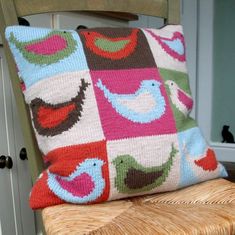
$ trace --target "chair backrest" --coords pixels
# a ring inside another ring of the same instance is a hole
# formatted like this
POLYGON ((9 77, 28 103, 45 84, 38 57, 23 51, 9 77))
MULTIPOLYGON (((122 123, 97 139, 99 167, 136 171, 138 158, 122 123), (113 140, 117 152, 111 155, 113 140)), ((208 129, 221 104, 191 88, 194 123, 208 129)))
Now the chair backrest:
POLYGON ((12 25, 18 25, 18 17, 43 13, 69 11, 103 11, 124 12, 148 15, 164 18, 166 23, 173 24, 178 24, 180 21, 180 0, 105 0, 39 0, 0 0, 0 30, 6 55, 8 65, 13 89, 18 109, 19 117, 21 124, 29 161, 32 178, 34 182, 43 168, 43 163, 41 155, 35 140, 28 109, 24 101, 20 86, 20 81, 17 75, 16 67, 4 37, 4 31, 7 26, 12 25))

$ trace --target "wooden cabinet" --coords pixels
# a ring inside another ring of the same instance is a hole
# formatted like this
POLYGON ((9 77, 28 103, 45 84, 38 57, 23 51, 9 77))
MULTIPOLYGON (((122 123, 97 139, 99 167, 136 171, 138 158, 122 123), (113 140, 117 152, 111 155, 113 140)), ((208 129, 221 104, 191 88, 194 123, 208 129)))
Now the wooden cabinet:
POLYGON ((14 99, 11 88, 6 61, 3 51, 2 46, 0 49, 0 135, 0 156, 11 157, 13 164, 12 168, 8 169, 7 166, 3 168, 0 168, 0 235, 12 235, 35 234, 35 229, 34 214, 28 204, 28 197, 31 187, 31 179, 29 174, 27 160, 23 161, 19 158, 20 149, 24 147, 24 145, 18 120, 16 110, 14 99))
MULTIPOLYGON (((0 172, 0 234, 15 234, 17 228, 15 227, 14 208, 14 204, 13 200, 14 200, 12 193, 13 192, 12 177, 13 174, 11 169, 6 168, 2 169, 1 167, 0 172)), ((10 142, 9 144, 8 131, 6 112, 6 101, 5 94, 6 90, 3 69, 3 60, 2 48, 0 48, 0 135, 0 153, 1 157, 6 156, 12 155, 9 148, 10 142)))

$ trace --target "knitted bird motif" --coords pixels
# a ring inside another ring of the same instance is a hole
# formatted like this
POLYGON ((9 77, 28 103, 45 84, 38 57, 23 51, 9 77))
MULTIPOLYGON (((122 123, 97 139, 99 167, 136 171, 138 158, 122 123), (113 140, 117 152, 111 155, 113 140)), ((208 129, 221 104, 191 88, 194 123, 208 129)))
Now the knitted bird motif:
POLYGON ((171 38, 163 37, 160 36, 155 34, 150 30, 146 30, 154 39, 158 41, 158 42, 164 50, 165 51, 171 56, 182 62, 183 62, 186 60, 185 55, 185 43, 183 35, 179 32, 174 32, 172 37, 171 38))
POLYGON ((182 154, 181 165, 181 178, 180 187, 184 187, 189 185, 194 184, 201 180, 205 180, 202 178, 206 176, 211 178, 216 177, 220 176, 218 175, 220 174, 224 175, 224 172, 223 167, 220 166, 217 161, 213 150, 209 148, 206 150, 205 154, 200 154, 195 155, 195 153, 191 155, 184 141, 182 148, 183 156, 182 154))
POLYGON ((133 29, 130 35, 126 37, 123 37, 113 38, 105 36, 97 32, 89 32, 85 31, 80 33, 85 37, 86 41, 86 46, 94 53, 98 55, 106 58, 115 60, 119 60, 128 56, 134 51, 137 45, 137 36, 139 29, 133 29))
POLYGON ((100 79, 99 79, 96 85, 103 92, 105 97, 112 106, 116 111, 118 113, 123 117, 133 122, 140 123, 149 123, 155 120, 160 118, 164 115, 166 108, 166 103, 164 98, 161 93, 160 88, 161 83, 155 80, 146 80, 142 81, 139 89, 133 94, 119 94, 113 93, 104 85, 100 79))
POLYGON ((217 168, 218 164, 218 163, 216 159, 214 151, 212 149, 208 148, 206 152, 206 155, 199 159, 198 160, 194 160, 194 163, 198 166, 202 168, 203 170, 208 171, 213 171, 217 168))
POLYGON ((15 45, 18 50, 20 51, 22 56, 31 63, 35 64, 44 65, 49 65, 55 63, 64 58, 68 57, 76 49, 77 43, 73 38, 71 33, 64 31, 65 32, 59 31, 55 31, 48 33, 45 37, 25 42, 21 42, 15 37, 13 33, 10 34, 9 42, 15 45))
POLYGON ((120 193, 126 193, 130 194, 142 192, 151 190, 163 184, 168 176, 170 171, 173 164, 173 161, 178 151, 172 144, 170 155, 166 162, 159 166, 149 167, 145 167, 138 163, 132 156, 128 155, 121 155, 114 159, 112 163, 115 165, 117 175, 115 179, 115 185, 120 193))
POLYGON ((182 112, 186 117, 192 109, 193 105, 193 100, 191 96, 181 89, 179 87, 174 81, 170 80, 169 80, 165 82, 168 86, 170 91, 170 97, 172 102, 180 112, 182 112))
POLYGON ((213 150, 209 148, 207 148, 204 155, 200 156, 191 156, 187 148, 186 144, 184 144, 183 149, 184 155, 186 159, 186 160, 191 167, 194 172, 194 174, 198 176, 199 177, 207 172, 208 173, 212 173, 216 176, 219 175, 219 172, 221 169, 220 165, 217 160, 215 154, 213 150))
POLYGON ((40 98, 36 98, 31 101, 30 105, 32 112, 34 126, 40 135, 49 136, 54 136, 60 134, 65 131, 72 127, 76 122, 80 120, 82 113, 85 97, 85 92, 87 88, 90 84, 81 79, 81 84, 77 96, 68 101, 54 105, 54 104, 47 103, 40 98))
POLYGON ((89 158, 84 161, 78 165, 73 173, 66 177, 51 173, 48 169, 48 185, 52 192, 64 201, 74 203, 86 203, 94 201, 101 196, 104 190, 105 186, 105 181, 102 176, 102 167, 104 163, 103 161, 97 158, 89 158))

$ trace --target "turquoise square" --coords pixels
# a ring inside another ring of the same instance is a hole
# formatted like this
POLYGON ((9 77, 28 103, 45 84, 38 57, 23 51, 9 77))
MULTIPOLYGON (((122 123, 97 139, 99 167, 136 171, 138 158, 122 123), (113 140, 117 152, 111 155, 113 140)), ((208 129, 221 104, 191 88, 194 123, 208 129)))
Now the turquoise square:
POLYGON ((6 29, 6 37, 9 43, 9 45, 14 55, 18 70, 19 77, 25 82, 26 89, 43 79, 49 78, 54 75, 67 72, 87 70, 88 68, 86 59, 81 41, 76 31, 70 30, 57 30, 19 26, 11 26, 6 29))

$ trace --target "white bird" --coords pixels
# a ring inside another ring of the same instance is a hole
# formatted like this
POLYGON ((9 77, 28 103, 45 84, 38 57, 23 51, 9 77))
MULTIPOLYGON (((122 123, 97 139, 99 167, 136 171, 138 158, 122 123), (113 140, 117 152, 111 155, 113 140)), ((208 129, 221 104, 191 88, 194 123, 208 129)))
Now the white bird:
POLYGON ((176 83, 177 82, 171 81, 173 80, 169 80, 165 82, 168 86, 170 91, 170 97, 172 102, 180 112, 182 112, 186 117, 192 109, 193 105, 193 101, 192 97, 180 88, 179 87, 176 83))

